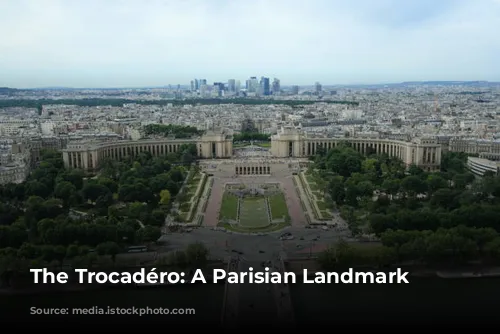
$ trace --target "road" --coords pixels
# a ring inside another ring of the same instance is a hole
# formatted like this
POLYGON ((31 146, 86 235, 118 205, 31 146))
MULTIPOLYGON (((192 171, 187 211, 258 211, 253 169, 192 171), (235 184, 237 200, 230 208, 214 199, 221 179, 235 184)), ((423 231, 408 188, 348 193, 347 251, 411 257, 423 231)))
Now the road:
MULTIPOLYGON (((239 305, 240 284, 227 284, 226 282, 224 297, 224 301, 222 313, 222 322, 226 328, 238 329, 239 320, 239 305)), ((233 255, 228 262, 227 272, 239 272, 240 262, 239 257, 233 255)))
POLYGON ((319 228, 315 229, 297 228, 291 227, 284 230, 260 236, 254 235, 237 234, 225 232, 208 228, 198 228, 189 233, 176 233, 164 235, 161 239, 166 242, 169 249, 185 249, 189 244, 197 242, 202 242, 209 248, 211 257, 217 259, 223 259, 230 255, 241 253, 248 261, 271 261, 282 251, 284 251, 293 257, 294 253, 301 254, 307 253, 309 247, 327 246, 336 242, 341 238, 348 240, 350 233, 346 231, 337 231, 333 229, 325 230, 319 228), (294 236, 294 240, 284 241, 279 240, 279 236, 288 231, 294 236))
MULTIPOLYGON (((272 284, 256 284, 244 283, 239 285, 238 322, 243 328, 249 326, 265 326, 273 323, 276 319, 278 314, 273 292, 272 288, 272 284)), ((253 268, 253 272, 264 272, 260 262, 242 260, 241 258, 239 268, 239 272, 249 272, 249 267, 253 268)))
MULTIPOLYGON (((287 283, 277 284, 266 283, 260 284, 249 284, 246 277, 246 281, 235 284, 226 283, 223 324, 227 329, 239 329, 243 328, 248 329, 250 325, 259 328, 278 328, 283 329, 286 327, 293 328, 294 318, 288 285, 287 283)), ((228 265, 228 272, 251 273, 259 273, 266 272, 265 268, 269 268, 270 272, 279 271, 283 274, 282 262, 277 258, 270 262, 247 261, 244 256, 239 255, 233 256, 228 265)))

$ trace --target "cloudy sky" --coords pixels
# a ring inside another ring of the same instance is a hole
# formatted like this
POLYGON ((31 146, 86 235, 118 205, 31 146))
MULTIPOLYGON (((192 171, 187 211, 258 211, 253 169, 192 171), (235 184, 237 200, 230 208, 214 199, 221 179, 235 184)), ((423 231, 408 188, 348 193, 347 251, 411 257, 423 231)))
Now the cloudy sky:
POLYGON ((0 86, 25 88, 54 86, 77 87, 131 87, 176 84, 188 84, 192 78, 206 78, 209 82, 222 81, 232 78, 244 80, 250 76, 265 76, 281 78, 282 85, 323 83, 329 84, 380 83, 426 80, 481 80, 500 81, 500 0, 203 0, 0 0, 0 86))

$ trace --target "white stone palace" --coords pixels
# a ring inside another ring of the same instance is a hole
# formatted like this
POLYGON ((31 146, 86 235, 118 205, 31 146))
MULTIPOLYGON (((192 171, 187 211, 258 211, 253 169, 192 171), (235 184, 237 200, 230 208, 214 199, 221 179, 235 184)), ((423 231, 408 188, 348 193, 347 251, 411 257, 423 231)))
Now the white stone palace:
MULTIPOLYGON (((305 158, 315 154, 320 147, 331 149, 343 144, 349 144, 362 154, 378 153, 401 159, 407 166, 414 164, 428 171, 439 170, 441 159, 441 145, 434 139, 418 138, 408 141, 374 138, 310 136, 298 129, 290 127, 282 127, 279 132, 271 137, 271 156, 275 158, 305 158)), ((210 159, 221 159, 233 157, 233 133, 224 129, 219 131, 209 131, 200 137, 189 139, 176 139, 170 138, 96 142, 88 142, 69 144, 67 148, 63 150, 64 163, 66 168, 77 168, 89 171, 97 170, 102 159, 110 158, 118 160, 125 157, 136 155, 144 151, 148 151, 154 156, 159 156, 178 151, 182 144, 196 144, 199 158, 210 159)), ((233 167, 237 175, 260 174, 267 174, 271 171, 266 164, 246 165, 242 162, 233 167)))
POLYGON ((232 156, 232 146, 233 138, 232 133, 224 130, 218 131, 210 131, 198 138, 183 139, 167 138, 110 141, 102 142, 83 142, 68 144, 67 148, 63 150, 63 157, 65 168, 76 168, 91 171, 98 168, 100 162, 107 158, 118 160, 129 156, 133 156, 145 151, 149 152, 154 156, 159 156, 177 152, 182 145, 189 144, 196 144, 198 156, 202 158, 227 158, 232 156))
POLYGON ((429 138, 416 138, 410 141, 376 138, 340 137, 310 136, 297 129, 289 127, 283 127, 276 135, 271 136, 271 154, 275 157, 307 157, 315 154, 317 150, 321 147, 327 150, 331 149, 343 144, 348 144, 357 151, 363 154, 386 154, 392 157, 396 157, 401 160, 408 166, 413 164, 428 171, 432 171, 439 170, 441 162, 441 146, 435 139, 429 138))

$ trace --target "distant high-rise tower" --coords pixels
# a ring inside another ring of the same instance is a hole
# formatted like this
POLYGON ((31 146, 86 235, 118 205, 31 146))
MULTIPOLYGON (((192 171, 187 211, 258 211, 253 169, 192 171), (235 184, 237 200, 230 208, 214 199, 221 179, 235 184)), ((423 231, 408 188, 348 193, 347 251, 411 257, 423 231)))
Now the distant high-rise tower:
POLYGON ((236 92, 236 80, 234 79, 229 79, 228 82, 227 86, 227 90, 230 92, 236 92))
POLYGON ((299 93, 299 86, 295 85, 291 87, 291 94, 294 95, 298 95, 299 93))
POLYGON ((198 79, 194 79, 194 86, 195 90, 199 90, 200 84, 198 79))
POLYGON ((199 91, 200 91, 200 95, 202 96, 206 96, 208 92, 208 88, 206 84, 200 84, 199 91))
POLYGON ((236 80, 235 85, 235 90, 236 92, 240 92, 241 86, 241 84, 239 80, 236 80))
POLYGON ((222 96, 225 89, 225 87, 224 83, 216 82, 215 82, 213 86, 213 89, 216 95, 220 97, 221 96, 222 96))
POLYGON ((270 79, 266 77, 261 77, 260 84, 260 94, 264 95, 265 96, 270 95, 270 79))
POLYGON ((280 80, 276 78, 274 78, 272 85, 272 93, 273 95, 277 95, 279 94, 281 89, 280 86, 280 80))
POLYGON ((257 91, 259 87, 259 83, 257 77, 250 77, 250 79, 246 81, 246 87, 247 91, 253 93, 257 92, 257 91))
POLYGON ((316 82, 315 85, 315 93, 319 95, 322 91, 322 85, 318 82, 316 82))
POLYGON ((190 85, 190 89, 191 91, 195 91, 195 84, 194 80, 191 80, 190 85))
POLYGON ((202 86, 203 85, 207 85, 207 80, 205 79, 200 79, 199 81, 199 85, 202 86))

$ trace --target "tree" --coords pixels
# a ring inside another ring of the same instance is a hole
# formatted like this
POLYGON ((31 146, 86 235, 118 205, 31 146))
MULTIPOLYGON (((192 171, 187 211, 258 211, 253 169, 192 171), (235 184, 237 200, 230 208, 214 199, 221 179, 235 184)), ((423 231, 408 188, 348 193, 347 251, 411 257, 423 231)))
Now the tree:
POLYGON ((117 192, 118 188, 118 184, 113 180, 110 178, 104 177, 100 177, 97 182, 99 184, 105 187, 110 191, 113 193, 117 192))
POLYGON ((138 237, 138 241, 143 242, 156 242, 161 236, 161 230, 159 227, 153 226, 145 226, 145 228, 137 230, 138 237))
POLYGON ((379 214, 372 214, 370 217, 370 226, 373 232, 378 235, 390 229, 394 229, 397 228, 397 221, 395 220, 393 216, 389 215, 379 214))
POLYGON ((115 242, 109 241, 99 244, 96 248, 96 250, 99 255, 110 255, 112 259, 114 263, 116 259, 116 255, 120 252, 120 248, 118 244, 115 242))
POLYGON ((135 161, 133 164, 133 167, 132 167, 135 171, 139 171, 141 168, 142 167, 140 162, 139 161, 135 161))
POLYGON ((430 203, 433 205, 442 207, 448 209, 456 208, 457 204, 458 204, 455 200, 457 193, 450 189, 444 188, 446 189, 440 189, 438 190, 432 195, 430 203))
POLYGON ((157 194, 161 192, 161 190, 166 189, 168 188, 169 184, 170 181, 171 183, 170 175, 167 173, 162 173, 150 179, 149 184, 149 186, 153 192, 157 194))
POLYGON ((405 192, 409 194, 411 196, 415 196, 419 194, 424 193, 426 190, 426 185, 424 181, 422 181, 422 179, 417 176, 412 175, 404 178, 401 183, 401 186, 405 192))
POLYGON ((160 203, 164 205, 168 205, 169 204, 171 199, 171 195, 169 191, 170 190, 165 189, 160 192, 160 203))
POLYGON ((345 198, 346 204, 347 204, 353 207, 357 207, 358 205, 358 197, 362 195, 359 188, 355 185, 354 184, 350 184, 346 186, 345 194, 345 198))
POLYGON ((85 184, 82 190, 82 193, 85 200, 90 200, 94 202, 100 197, 106 195, 106 194, 111 191, 106 187, 100 184, 92 182, 88 182, 90 183, 85 184))
POLYGON ((453 174, 460 173, 464 173, 467 160, 467 154, 460 152, 447 152, 442 156, 441 165, 441 170, 444 171, 449 172, 453 174))
POLYGON ((113 202, 113 196, 111 192, 106 192, 105 194, 98 197, 95 202, 95 207, 98 208, 108 208, 113 202))
POLYGON ((357 186, 360 196, 369 197, 371 200, 371 198, 373 195, 374 189, 374 185, 369 181, 361 181, 357 186))
POLYGON ((485 171, 483 175, 483 178, 488 178, 490 179, 495 177, 495 173, 492 171, 488 171, 490 170, 486 171, 485 171))
POLYGON ((28 181, 27 183, 27 187, 26 191, 28 196, 38 196, 44 198, 48 197, 50 195, 51 191, 50 187, 43 183, 38 181, 28 181))
POLYGON ((434 193, 437 189, 447 188, 448 184, 446 180, 440 176, 436 174, 432 174, 428 176, 426 181, 428 189, 430 193, 434 193))
POLYGON ((66 253, 66 257, 70 259, 72 259, 78 256, 79 254, 79 248, 77 245, 73 244, 67 247, 66 253))
POLYGON ((83 187, 83 179, 84 175, 82 171, 73 169, 72 170, 68 170, 64 171, 58 175, 56 179, 56 183, 60 182, 65 181, 69 182, 74 185, 77 190, 81 190, 83 187))
POLYGON ((184 176, 182 171, 183 170, 178 167, 176 167, 169 172, 171 180, 175 182, 181 182, 184 180, 184 176))
POLYGON ((412 176, 419 176, 423 174, 425 172, 420 168, 415 165, 415 164, 411 164, 408 169, 408 173, 412 176))
POLYGON ((127 209, 128 213, 128 216, 135 219, 139 219, 141 218, 143 214, 147 213, 148 211, 147 205, 146 205, 141 202, 134 202, 129 204, 127 209))
POLYGON ((76 187, 71 183, 67 181, 62 181, 58 183, 57 183, 55 188, 54 195, 58 198, 62 200, 64 207, 68 207, 70 203, 71 196, 75 191, 76 193, 76 187))
POLYGON ((401 185, 399 180, 390 178, 391 179, 385 179, 382 184, 381 188, 391 197, 395 195, 399 192, 401 185))
POLYGON ((162 226, 164 225, 166 216, 164 211, 160 209, 156 209, 151 212, 148 223, 155 226, 162 226))
POLYGON ((377 178, 379 169, 380 169, 380 164, 378 160, 373 158, 367 158, 369 159, 365 159, 362 163, 362 170, 364 174, 366 174, 369 180, 373 181, 377 178))
POLYGON ((344 202, 346 194, 345 191, 345 187, 341 177, 337 178, 333 178, 328 185, 328 192, 331 198, 337 205, 341 205, 344 202))
POLYGON ((142 180, 137 180, 131 183, 122 184, 119 186, 118 195, 119 200, 126 202, 133 202, 137 201, 149 203, 155 198, 150 188, 145 185, 142 180))
POLYGON ((194 266, 194 267, 201 268, 205 266, 207 262, 208 258, 209 251, 207 247, 203 244, 198 242, 191 244, 187 247, 186 251, 186 255, 188 263, 194 266))
POLYGON ((460 173, 462 174, 457 174, 452 178, 454 188, 462 190, 466 188, 469 184, 473 182, 474 178, 473 174, 467 173, 460 173))

